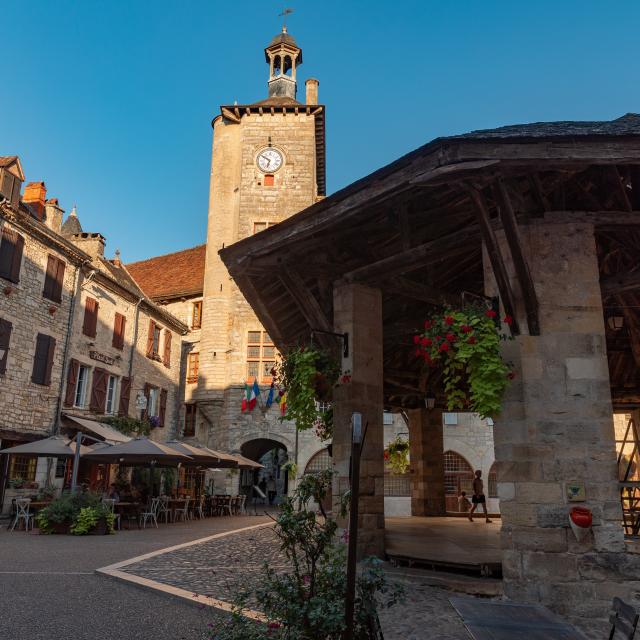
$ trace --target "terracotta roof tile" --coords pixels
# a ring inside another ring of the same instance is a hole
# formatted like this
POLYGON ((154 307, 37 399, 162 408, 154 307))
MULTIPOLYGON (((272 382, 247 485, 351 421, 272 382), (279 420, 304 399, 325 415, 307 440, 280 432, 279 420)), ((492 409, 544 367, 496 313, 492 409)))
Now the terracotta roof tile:
POLYGON ((203 290, 206 244, 174 253, 156 257, 126 265, 128 271, 146 294, 153 299, 158 299, 201 294, 203 290))

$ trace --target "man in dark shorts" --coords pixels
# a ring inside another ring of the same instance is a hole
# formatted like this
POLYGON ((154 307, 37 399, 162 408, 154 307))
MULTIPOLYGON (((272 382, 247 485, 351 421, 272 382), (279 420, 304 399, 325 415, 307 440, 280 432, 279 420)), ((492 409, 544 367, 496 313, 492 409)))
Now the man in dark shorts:
POLYGON ((483 482, 481 478, 482 474, 481 470, 477 470, 475 473, 475 477, 473 481, 473 490, 472 503, 473 505, 468 515, 469 520, 473 523, 473 514, 479 505, 481 505, 484 512, 486 523, 490 523, 491 521, 488 516, 486 505, 486 500, 483 489, 483 482))

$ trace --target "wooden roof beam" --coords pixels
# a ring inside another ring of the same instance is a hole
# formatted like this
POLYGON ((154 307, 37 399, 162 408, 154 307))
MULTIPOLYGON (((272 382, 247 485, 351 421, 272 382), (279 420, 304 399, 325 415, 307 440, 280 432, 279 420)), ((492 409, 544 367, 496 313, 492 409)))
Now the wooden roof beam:
POLYGON ((302 277, 295 270, 286 270, 279 273, 279 278, 286 289, 287 289, 299 310, 311 328, 329 332, 333 331, 333 324, 327 317, 316 298, 309 290, 302 277))
POLYGON ((640 270, 633 272, 613 275, 602 278, 600 282, 601 286, 601 291, 603 296, 608 296, 620 294, 629 291, 640 290, 640 270))
POLYGON ((384 293, 391 295, 398 295, 425 302, 437 306, 455 306, 459 301, 459 297, 430 286, 415 282, 401 276, 396 276, 392 278, 380 280, 377 284, 384 293))
POLYGON ((514 335, 520 333, 515 313, 515 299, 512 291, 503 257, 491 222, 489 211, 481 192, 473 186, 467 183, 466 188, 475 207, 483 238, 496 280, 499 292, 506 314, 513 318, 511 329, 514 335))
POLYGON ((527 261, 524 254, 515 214, 507 188, 502 178, 497 178, 497 191, 500 203, 499 213, 505 235, 522 292, 527 319, 529 334, 535 336, 540 335, 540 328, 538 311, 539 306, 534 284, 527 261))

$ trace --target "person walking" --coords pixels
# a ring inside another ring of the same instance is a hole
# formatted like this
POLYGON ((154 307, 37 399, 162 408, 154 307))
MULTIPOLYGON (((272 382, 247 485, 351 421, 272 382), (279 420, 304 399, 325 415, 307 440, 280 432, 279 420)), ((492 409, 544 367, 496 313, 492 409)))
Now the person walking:
POLYGON ((486 498, 484 493, 483 482, 481 478, 482 474, 482 470, 475 470, 475 477, 473 481, 473 486, 472 507, 468 515, 469 520, 473 523, 473 514, 479 505, 481 505, 484 513, 486 523, 492 523, 488 516, 486 505, 486 498))
POLYGON ((270 476, 267 482, 267 488, 269 505, 273 505, 277 491, 276 490, 276 483, 274 477, 270 476))

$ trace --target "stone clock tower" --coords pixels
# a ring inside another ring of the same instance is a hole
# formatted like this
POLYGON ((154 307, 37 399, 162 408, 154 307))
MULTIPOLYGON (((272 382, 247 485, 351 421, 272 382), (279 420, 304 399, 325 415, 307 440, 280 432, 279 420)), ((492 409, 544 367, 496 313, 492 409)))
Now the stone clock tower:
MULTIPOLYGON (((270 371, 275 361, 275 350, 249 305, 239 292, 218 255, 221 248, 267 228, 311 205, 325 195, 324 107, 318 104, 318 80, 307 79, 305 102, 297 101, 297 74, 302 61, 302 50, 284 27, 264 51, 269 73, 267 98, 255 103, 223 105, 213 121, 213 143, 201 341, 199 347, 199 369, 196 422, 198 439, 212 448, 243 452, 253 458, 271 449, 256 445, 254 441, 274 441, 286 447, 289 460, 295 455, 295 436, 293 426, 279 422, 279 409, 275 402, 271 410, 257 407, 252 413, 241 413, 241 405, 245 382, 251 385, 256 377, 266 399, 271 381, 270 371)), ((298 445, 298 460, 301 470, 310 456, 323 446, 310 435, 303 434, 298 445)))

